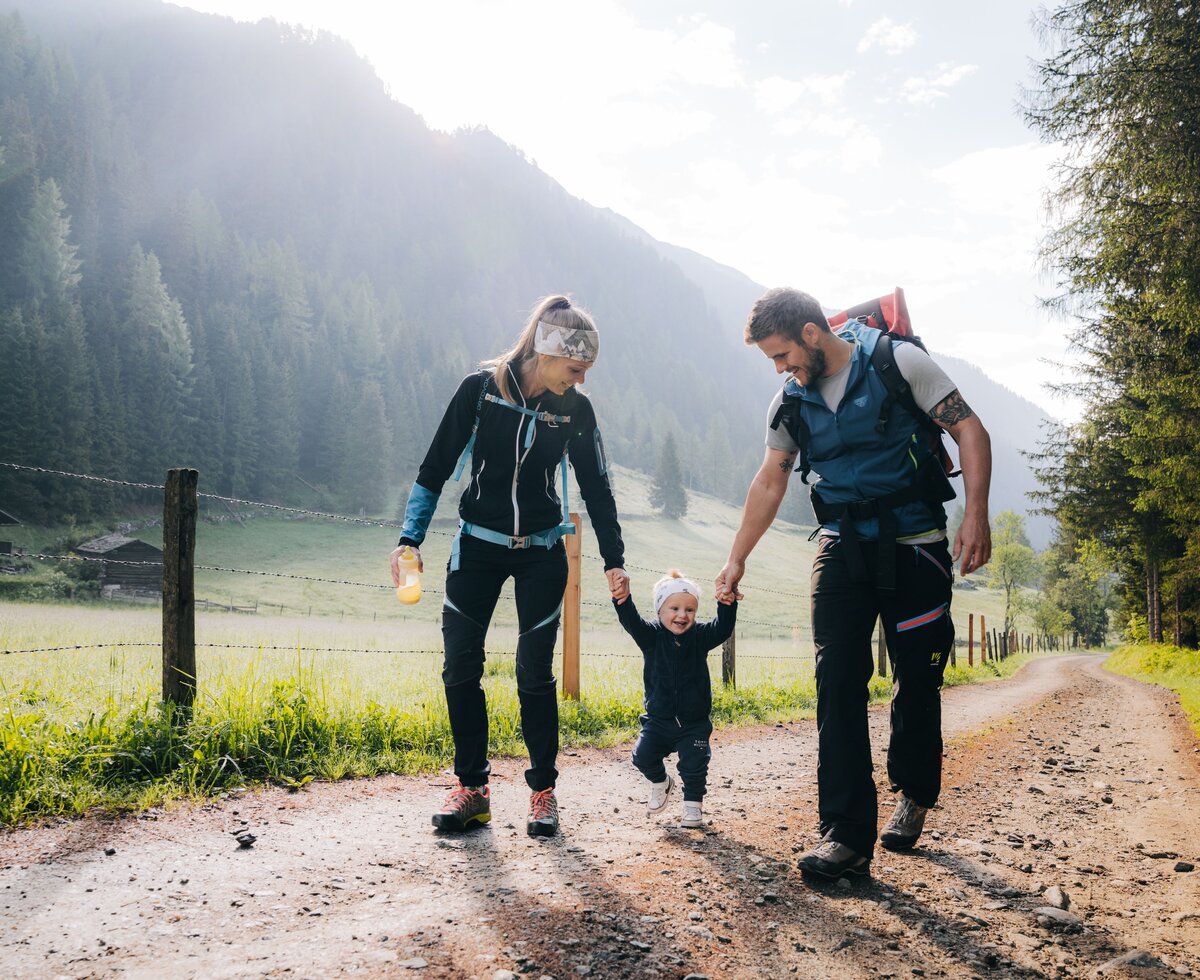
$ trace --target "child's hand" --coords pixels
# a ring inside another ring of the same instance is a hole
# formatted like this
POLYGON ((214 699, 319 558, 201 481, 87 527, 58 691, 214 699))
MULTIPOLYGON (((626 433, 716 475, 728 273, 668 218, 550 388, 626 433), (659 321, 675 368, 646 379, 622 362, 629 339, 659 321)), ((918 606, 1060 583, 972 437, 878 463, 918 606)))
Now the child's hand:
POLYGON ((723 594, 717 594, 716 601, 721 604, 728 605, 732 605, 736 599, 733 593, 725 593, 723 594))
POLYGON ((612 598, 622 604, 629 595, 629 576, 623 568, 614 568, 606 571, 606 577, 609 585, 612 598))

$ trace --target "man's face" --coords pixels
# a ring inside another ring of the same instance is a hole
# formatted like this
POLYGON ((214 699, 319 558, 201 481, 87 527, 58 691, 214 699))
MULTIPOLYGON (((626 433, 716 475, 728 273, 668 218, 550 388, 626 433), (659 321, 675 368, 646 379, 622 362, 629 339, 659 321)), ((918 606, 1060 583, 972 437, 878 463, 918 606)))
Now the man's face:
POLYGON ((800 385, 807 388, 826 373, 826 360, 824 351, 818 346, 811 346, 802 340, 798 342, 779 334, 774 334, 755 344, 774 363, 777 373, 790 373, 800 385))

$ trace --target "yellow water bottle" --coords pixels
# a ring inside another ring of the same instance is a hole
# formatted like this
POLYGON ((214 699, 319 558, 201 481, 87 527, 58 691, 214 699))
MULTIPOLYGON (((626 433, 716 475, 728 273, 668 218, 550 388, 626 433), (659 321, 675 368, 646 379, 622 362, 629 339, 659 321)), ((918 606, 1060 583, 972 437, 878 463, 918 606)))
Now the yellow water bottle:
POLYGON ((400 602, 406 604, 414 604, 420 601, 422 593, 418 559, 409 546, 405 546, 399 558, 400 584, 396 591, 397 597, 400 602))

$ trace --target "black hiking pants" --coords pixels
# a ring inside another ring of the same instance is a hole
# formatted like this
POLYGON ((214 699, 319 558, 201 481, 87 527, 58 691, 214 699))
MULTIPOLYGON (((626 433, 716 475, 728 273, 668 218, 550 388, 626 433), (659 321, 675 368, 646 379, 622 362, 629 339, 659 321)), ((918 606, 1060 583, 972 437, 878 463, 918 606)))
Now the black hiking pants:
POLYGON ((516 652, 516 677, 522 733, 531 759, 525 777, 533 792, 554 787, 558 773, 555 767, 559 743, 556 681, 553 671, 553 653, 567 578, 566 550, 561 540, 552 548, 532 547, 518 551, 463 535, 460 544, 460 567, 447 575, 443 612, 444 666, 442 675, 455 748, 455 772, 463 785, 480 786, 489 782, 487 701, 481 684, 484 669, 486 632, 505 580, 513 578, 519 630, 516 652))
POLYGON ((811 595, 817 689, 819 829, 822 834, 870 858, 877 838, 878 811, 867 719, 868 684, 874 669, 872 634, 877 617, 882 617, 893 674, 890 736, 887 759, 890 782, 920 806, 933 807, 940 793, 942 754, 940 692, 944 671, 955 638, 950 615, 952 572, 948 544, 895 545, 895 590, 881 590, 875 585, 879 543, 868 540, 860 543, 869 581, 853 580, 838 537, 824 537, 812 570, 811 595))

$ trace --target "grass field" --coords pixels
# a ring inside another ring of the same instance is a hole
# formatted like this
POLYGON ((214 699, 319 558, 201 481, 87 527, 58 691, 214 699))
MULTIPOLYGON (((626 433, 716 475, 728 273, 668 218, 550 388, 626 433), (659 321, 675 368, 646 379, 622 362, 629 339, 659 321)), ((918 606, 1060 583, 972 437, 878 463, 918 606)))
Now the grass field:
MULTIPOLYGON (((386 560, 396 535, 391 528, 271 516, 245 521, 200 524, 196 563, 293 577, 198 570, 196 596, 257 609, 254 614, 208 611, 197 613, 198 698, 193 718, 183 725, 159 712, 161 619, 158 608, 107 602, 82 604, 0 603, 0 651, 20 651, 0 656, 0 822, 12 823, 40 815, 78 813, 91 807, 132 808, 257 780, 292 782, 394 771, 415 772, 444 766, 452 754, 440 682, 440 586, 450 540, 450 521, 439 520, 425 547, 427 596, 417 607, 400 606, 390 588, 386 560)), ((815 706, 808 614, 808 569, 816 545, 807 541, 809 529, 780 524, 764 538, 748 567, 738 625, 738 690, 721 689, 719 654, 713 657, 716 723, 724 725, 802 717, 815 706)), ((563 744, 610 744, 633 737, 641 701, 640 654, 616 624, 595 550, 594 538, 584 532, 581 701, 562 705, 563 744)), ((665 522, 651 513, 642 484, 622 471, 616 481, 635 595, 646 612, 650 585, 669 567, 679 567, 702 584, 711 581, 721 566, 739 514, 733 507, 695 495, 687 519, 665 522)), ((522 753, 512 657, 517 632, 511 604, 502 601, 489 636, 487 686, 495 754, 522 753)), ((954 592, 958 620, 964 624, 969 611, 999 622, 1001 597, 983 589, 954 592)), ((1016 669, 1015 658, 998 667, 950 670, 947 683, 959 683, 1016 669)), ((876 678, 872 694, 886 699, 890 685, 876 678)), ((17 542, 44 548, 48 533, 17 542)), ((712 616, 715 603, 706 598, 700 615, 712 616)))

